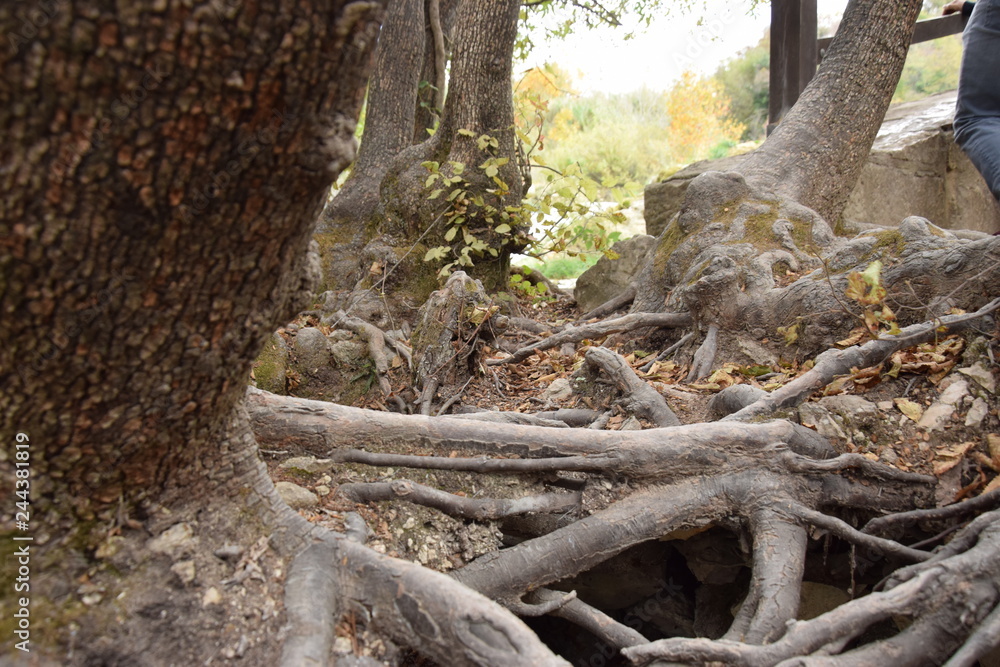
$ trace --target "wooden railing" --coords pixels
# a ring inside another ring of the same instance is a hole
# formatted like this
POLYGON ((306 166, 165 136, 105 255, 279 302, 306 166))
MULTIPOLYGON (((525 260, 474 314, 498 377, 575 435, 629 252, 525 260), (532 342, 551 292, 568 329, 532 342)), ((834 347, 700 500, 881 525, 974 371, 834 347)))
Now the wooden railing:
MULTIPOLYGON (((818 38, 816 0, 771 0, 770 72, 768 134, 794 104, 815 73, 818 65, 832 41, 832 37, 818 38)), ((961 33, 966 21, 961 15, 955 14, 916 22, 911 44, 927 41, 961 33)))

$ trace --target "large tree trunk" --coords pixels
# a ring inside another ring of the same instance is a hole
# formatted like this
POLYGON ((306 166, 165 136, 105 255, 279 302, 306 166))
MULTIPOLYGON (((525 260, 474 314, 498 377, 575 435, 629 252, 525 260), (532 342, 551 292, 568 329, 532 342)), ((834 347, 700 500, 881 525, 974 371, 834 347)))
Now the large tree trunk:
POLYGON ((385 557, 325 536, 281 502, 259 458, 242 403, 251 363, 269 334, 302 308, 318 275, 317 253, 309 251, 311 232, 331 181, 354 158, 353 132, 383 8, 376 2, 275 2, 227 8, 151 1, 120 5, 98 1, 61 6, 41 23, 11 4, 0 7, 1 32, 20 39, 0 54, 3 182, 0 270, 0 410, 6 451, 0 470, 5 487, 19 490, 20 507, 6 494, 3 550, 27 548, 30 589, 4 586, 3 618, 27 607, 32 621, 20 624, 24 649, 51 655, 60 664, 200 664, 209 659, 238 656, 255 665, 276 664, 282 627, 283 560, 317 536, 326 538, 344 588, 387 619, 388 634, 437 656, 458 651, 458 664, 550 662, 551 655, 516 621, 482 598, 453 607, 460 618, 443 633, 433 626, 409 627, 437 593, 401 586, 385 557), (462 623, 503 634, 508 643, 477 640, 462 623))
POLYGON ((764 187, 815 210, 832 225, 836 224, 865 163, 898 82, 907 53, 915 22, 923 4, 918 0, 861 2, 856 0, 848 4, 836 36, 817 73, 797 102, 762 146, 742 164, 740 170, 751 184, 764 187))
MULTIPOLYGON (((271 331, 301 309, 318 274, 309 238, 329 183, 353 158, 353 130, 382 8, 378 5, 276 3, 259 13, 202 9, 193 17, 185 4, 135 3, 120 13, 111 2, 91 2, 60 9, 19 52, 0 54, 4 165, 2 308, 0 363, 4 441, 11 443, 17 431, 29 438, 32 565, 37 576, 32 582, 35 648, 68 645, 71 621, 80 625, 75 658, 110 663, 146 646, 151 664, 202 659, 205 641, 234 647, 245 630, 210 621, 202 631, 196 614, 204 589, 226 577, 225 564, 211 556, 212 544, 251 544, 282 525, 298 525, 296 538, 275 536, 275 547, 294 551, 308 533, 278 498, 257 456, 241 403, 250 363, 271 331), (201 549, 176 560, 191 560, 195 578, 174 591, 169 561, 142 549, 143 541, 181 523, 201 549), (86 572, 101 604, 80 617, 78 578, 86 572), (165 612, 158 622, 142 623, 143 615, 157 607, 165 612), (189 612, 191 621, 163 629, 189 612)), ((256 662, 266 662, 276 647, 263 637, 277 628, 273 616, 248 638, 256 662)), ((13 4, 0 8, 3 34, 19 34, 25 24, 13 4)))

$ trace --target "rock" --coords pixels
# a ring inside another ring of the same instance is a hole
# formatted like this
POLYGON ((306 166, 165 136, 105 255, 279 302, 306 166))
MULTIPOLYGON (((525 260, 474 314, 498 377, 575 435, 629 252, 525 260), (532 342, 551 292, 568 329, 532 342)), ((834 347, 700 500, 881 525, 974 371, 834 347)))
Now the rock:
POLYGON ((829 585, 812 582, 803 581, 801 587, 801 594, 797 618, 801 620, 809 620, 830 611, 851 600, 851 596, 841 589, 829 585))
POLYGON ((194 530, 189 523, 179 523, 172 526, 156 537, 149 540, 146 545, 150 551, 169 555, 175 558, 180 554, 190 550, 195 546, 194 530))
POLYGON ((301 486, 290 482, 282 481, 275 484, 276 489, 284 501, 293 509, 302 509, 314 507, 319 504, 319 499, 315 494, 301 486))
POLYGON ((976 398, 969 410, 966 416, 965 422, 965 426, 970 427, 977 427, 981 426, 989 411, 988 404, 981 398, 976 398))
POLYGON ((322 484, 315 486, 315 491, 318 496, 323 497, 329 495, 331 491, 330 487, 322 484))
POLYGON ((283 470, 297 470, 311 474, 326 472, 332 469, 335 464, 331 459, 318 459, 312 456, 299 456, 290 458, 282 462, 278 467, 283 470))
POLYGON ((362 364, 367 355, 368 350, 366 345, 356 340, 344 340, 334 343, 331 347, 331 353, 336 363, 341 366, 356 367, 362 364))
POLYGON ((990 369, 986 367, 983 362, 977 362, 970 367, 957 369, 959 373, 961 373, 974 380, 982 387, 991 393, 996 393, 996 381, 990 369))
MULTIPOLYGON (((954 142, 951 127, 956 93, 947 92, 914 102, 894 105, 886 115, 868 160, 842 215, 847 227, 865 223, 894 228, 907 216, 923 216, 945 229, 976 230, 989 233, 1000 231, 1000 212, 981 176, 954 142)), ((746 157, 741 155, 692 164, 664 181, 647 186, 645 190, 646 233, 657 236, 681 208, 687 188, 695 177, 709 171, 729 171, 737 168, 746 157)))
POLYGON ((619 257, 613 260, 602 256, 596 264, 586 271, 577 279, 574 295, 580 309, 585 312, 592 310, 618 295, 626 289, 645 265, 648 258, 655 245, 656 238, 646 235, 639 235, 614 243, 612 249, 619 257))
POLYGON ((281 335, 274 332, 265 344, 253 365, 254 380, 257 387, 271 393, 284 395, 286 391, 287 368, 289 355, 287 345, 281 335))
POLYGON ((205 591, 202 600, 202 607, 207 607, 211 605, 218 605, 222 604, 222 595, 215 587, 211 587, 205 591))
POLYGON ((694 178, 708 171, 734 171, 747 156, 739 155, 715 160, 696 162, 677 172, 664 181, 647 186, 644 193, 646 233, 657 237, 681 208, 687 188, 694 178))
POLYGON ((774 354, 758 343, 750 339, 738 338, 737 344, 741 352, 757 365, 773 366, 777 365, 778 361, 774 354))
POLYGON ((949 421, 958 404, 969 392, 968 382, 963 379, 959 379, 953 375, 942 382, 942 387, 946 382, 951 381, 932 405, 925 410, 923 415, 919 421, 918 426, 929 431, 942 430, 949 421))
POLYGON ((853 428, 861 426, 875 426, 882 420, 882 415, 877 406, 873 403, 855 395, 837 395, 820 398, 819 404, 832 413, 842 416, 847 424, 853 428))
POLYGON ((172 565, 170 569, 178 578, 182 584, 187 585, 193 582, 196 574, 194 560, 182 560, 184 561, 179 561, 172 565))
POLYGON ((844 441, 848 440, 848 436, 836 421, 830 411, 817 403, 804 403, 799 406, 800 423, 806 425, 814 427, 819 434, 825 437, 844 441))
POLYGON ((544 401, 560 402, 569 399, 573 394, 572 386, 569 380, 565 378, 557 378, 540 394, 539 398, 544 401))
POLYGON ((635 415, 631 415, 624 420, 619 429, 621 431, 625 431, 642 430, 642 425, 639 419, 634 416, 635 415))
POLYGON ((311 327, 305 327, 297 332, 294 341, 294 347, 296 355, 296 365, 305 372, 313 372, 329 364, 330 358, 329 342, 324 334, 318 329, 311 327))

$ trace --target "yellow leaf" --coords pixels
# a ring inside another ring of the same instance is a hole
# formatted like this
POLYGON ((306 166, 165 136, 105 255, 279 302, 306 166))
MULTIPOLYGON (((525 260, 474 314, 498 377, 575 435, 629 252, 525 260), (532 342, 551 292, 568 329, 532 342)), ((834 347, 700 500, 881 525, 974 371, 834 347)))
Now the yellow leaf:
POLYGON ((823 389, 823 394, 826 396, 837 395, 845 392, 847 385, 852 381, 850 376, 845 376, 836 379, 823 389))
POLYGON ((896 406, 902 413, 915 422, 918 422, 921 418, 923 414, 923 410, 920 405, 910 400, 903 398, 895 398, 894 402, 896 406))
POLYGON ((991 433, 986 436, 988 450, 995 465, 1000 469, 1000 434, 991 433))
POLYGON ((867 334, 862 328, 855 328, 847 338, 836 342, 836 345, 843 347, 848 347, 856 345, 861 341, 866 338, 867 334))

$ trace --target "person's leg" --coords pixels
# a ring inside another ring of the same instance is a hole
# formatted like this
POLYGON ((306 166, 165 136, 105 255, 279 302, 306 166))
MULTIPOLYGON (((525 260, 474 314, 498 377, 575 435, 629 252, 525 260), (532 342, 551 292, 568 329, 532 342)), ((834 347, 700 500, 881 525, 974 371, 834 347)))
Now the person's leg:
POLYGON ((983 176, 995 197, 1000 201, 1000 0, 978 0, 963 37, 964 47, 954 127, 956 142, 966 153, 983 176))

